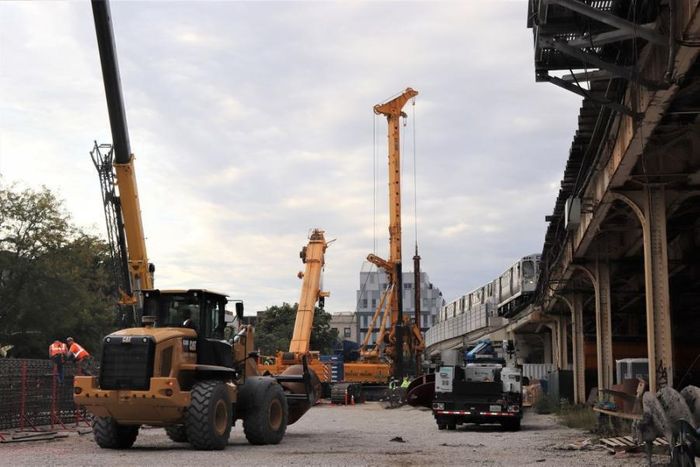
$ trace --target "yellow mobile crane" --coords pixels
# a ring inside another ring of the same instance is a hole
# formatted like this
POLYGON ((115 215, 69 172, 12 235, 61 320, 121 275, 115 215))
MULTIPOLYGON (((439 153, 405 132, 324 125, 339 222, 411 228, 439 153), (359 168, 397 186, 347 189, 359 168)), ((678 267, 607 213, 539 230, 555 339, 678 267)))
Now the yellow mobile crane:
POLYGON ((325 241, 324 231, 320 229, 314 229, 310 235, 308 245, 304 246, 300 253, 300 257, 305 266, 305 272, 298 272, 298 277, 303 280, 298 304, 293 333, 288 352, 279 351, 275 357, 263 357, 259 367, 261 374, 267 372, 274 375, 284 374, 290 366, 301 364, 302 360, 306 357, 310 368, 322 383, 327 384, 331 382, 330 366, 320 361, 320 352, 310 350, 310 343, 316 302, 322 308, 326 297, 330 296, 329 292, 321 290, 321 279, 325 261, 325 252, 329 243, 325 241))
MULTIPOLYGON (((354 381, 361 373, 363 378, 374 377, 376 381, 385 380, 389 371, 398 380, 404 376, 404 353, 416 355, 416 362, 420 361, 420 354, 425 347, 420 329, 419 307, 416 308, 417 314, 413 323, 403 313, 402 256, 401 239, 400 117, 406 117, 403 108, 411 99, 418 95, 418 91, 408 88, 398 96, 374 107, 375 114, 386 116, 388 125, 389 223, 389 259, 385 260, 373 254, 368 255, 367 260, 386 273, 388 280, 388 287, 383 293, 369 325, 367 333, 360 348, 361 361, 356 363, 345 363, 344 368, 346 381, 354 381), (371 335, 379 323, 376 344, 372 350, 368 349, 371 335), (390 365, 381 361, 382 353, 389 359, 390 365), (390 325, 386 333, 387 322, 390 325)), ((417 269, 419 259, 416 248, 414 259, 417 269)), ((421 371, 418 364, 415 371, 421 371)), ((419 290, 419 281, 415 285, 419 290)))
POLYGON ((162 426, 173 441, 188 442, 196 449, 212 450, 226 448, 234 421, 242 420, 245 436, 251 444, 277 444, 282 440, 288 424, 295 422, 316 400, 312 377, 304 358, 300 370, 273 377, 259 376, 255 362, 253 327, 241 325, 244 304, 238 300, 235 305, 240 327, 234 337, 227 338, 225 331, 234 317, 226 311, 228 296, 203 289, 159 290, 152 288, 152 267, 148 264, 133 163, 129 142, 109 8, 107 0, 91 0, 114 145, 106 154, 114 154, 114 168, 108 158, 93 158, 104 170, 100 171, 109 229, 116 240, 122 262, 128 264, 128 274, 122 275, 126 287, 123 291, 121 303, 144 310, 144 316, 131 316, 132 326, 104 337, 99 376, 77 376, 74 381, 74 401, 94 414, 93 433, 97 444, 102 448, 125 449, 133 446, 142 425, 162 426))
POLYGON ((99 145, 95 142, 91 155, 100 178, 110 249, 114 259, 113 270, 119 293, 119 304, 122 310, 131 309, 131 314, 123 313, 121 324, 125 326, 136 323, 140 319, 134 313, 143 306, 140 291, 154 288, 153 276, 155 267, 148 259, 140 207, 133 154, 131 150, 117 61, 111 27, 104 27, 104 22, 109 20, 109 9, 105 2, 93 2, 94 17, 104 84, 113 143, 99 145))

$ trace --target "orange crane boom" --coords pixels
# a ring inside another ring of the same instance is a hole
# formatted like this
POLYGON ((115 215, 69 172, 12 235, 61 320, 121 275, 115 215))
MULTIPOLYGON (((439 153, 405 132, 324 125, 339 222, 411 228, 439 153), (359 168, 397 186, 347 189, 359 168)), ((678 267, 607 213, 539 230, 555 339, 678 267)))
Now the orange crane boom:
POLYGON ((324 298, 330 296, 329 292, 321 291, 321 276, 325 262, 324 255, 328 245, 324 237, 324 230, 314 229, 310 237, 308 245, 304 247, 300 253, 300 257, 305 265, 305 271, 297 275, 303 280, 292 339, 290 343, 289 351, 298 354, 305 354, 309 352, 309 348, 316 302, 322 302, 324 298))
POLYGON ((331 296, 329 292, 321 291, 321 279, 325 261, 325 252, 328 246, 324 236, 324 231, 320 229, 314 229, 309 237, 309 243, 301 249, 300 256, 305 266, 305 271, 297 274, 303 280, 298 304, 293 333, 288 352, 278 351, 276 356, 262 356, 257 370, 262 374, 268 373, 274 375, 284 374, 294 367, 298 368, 305 356, 309 367, 321 383, 331 383, 330 365, 321 361, 319 352, 310 350, 310 343, 316 304, 318 302, 322 308, 325 297, 331 296))

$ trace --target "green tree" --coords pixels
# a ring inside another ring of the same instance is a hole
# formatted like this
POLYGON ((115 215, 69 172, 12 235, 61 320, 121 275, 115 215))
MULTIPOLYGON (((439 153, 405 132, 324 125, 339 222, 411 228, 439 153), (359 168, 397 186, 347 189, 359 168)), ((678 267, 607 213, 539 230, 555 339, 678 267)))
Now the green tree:
POLYGON ((114 288, 107 266, 110 259, 107 245, 103 240, 85 233, 73 225, 61 202, 47 189, 21 191, 12 186, 0 188, 0 345, 14 345, 11 355, 17 357, 46 358, 48 346, 53 340, 71 335, 90 352, 98 357, 102 336, 114 327, 114 300, 111 294, 114 288))
MULTIPOLYGON (((260 315, 256 327, 256 345, 264 355, 272 355, 278 351, 285 351, 289 349, 289 345, 292 337, 298 304, 291 305, 287 303, 281 305, 269 307, 260 315)), ((330 327, 331 315, 318 307, 314 311, 314 319, 310 343, 310 349, 319 351, 323 354, 331 353, 338 338, 338 331, 330 327)))

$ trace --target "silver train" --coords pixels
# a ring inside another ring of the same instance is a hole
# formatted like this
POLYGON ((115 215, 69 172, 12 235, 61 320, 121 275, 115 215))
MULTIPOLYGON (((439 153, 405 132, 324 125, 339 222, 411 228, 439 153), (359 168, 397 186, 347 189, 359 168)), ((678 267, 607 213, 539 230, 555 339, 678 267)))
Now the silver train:
MULTIPOLYGON (((445 321, 465 313, 474 316, 495 316, 508 317, 512 316, 522 309, 530 300, 536 288, 540 267, 540 254, 532 254, 519 259, 497 278, 486 284, 449 303, 442 308, 439 321, 445 321)), ((477 329, 479 323, 474 323, 477 329)))

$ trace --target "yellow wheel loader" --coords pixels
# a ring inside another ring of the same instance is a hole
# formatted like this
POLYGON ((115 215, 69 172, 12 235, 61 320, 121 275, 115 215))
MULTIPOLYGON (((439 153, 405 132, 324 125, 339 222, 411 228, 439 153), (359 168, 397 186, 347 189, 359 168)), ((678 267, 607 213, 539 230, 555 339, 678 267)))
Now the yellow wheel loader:
POLYGON ((236 421, 241 420, 246 438, 252 445, 279 444, 285 433, 290 411, 301 416, 317 399, 318 382, 304 360, 298 368, 279 376, 259 376, 257 369, 257 356, 254 352, 254 334, 252 326, 240 324, 243 313, 243 304, 236 301, 236 318, 224 308, 228 300, 225 295, 201 289, 167 291, 143 290, 144 315, 141 319, 142 326, 118 331, 104 337, 99 377, 81 376, 74 378, 74 401, 94 415, 93 430, 96 443, 102 448, 125 449, 134 445, 141 425, 162 426, 174 442, 189 442, 195 449, 210 450, 225 449, 231 430, 236 421), (240 323, 236 332, 229 324, 234 321, 240 323))

